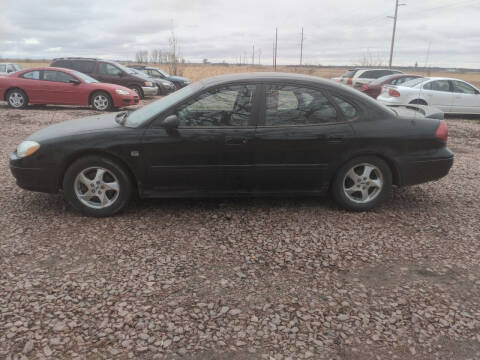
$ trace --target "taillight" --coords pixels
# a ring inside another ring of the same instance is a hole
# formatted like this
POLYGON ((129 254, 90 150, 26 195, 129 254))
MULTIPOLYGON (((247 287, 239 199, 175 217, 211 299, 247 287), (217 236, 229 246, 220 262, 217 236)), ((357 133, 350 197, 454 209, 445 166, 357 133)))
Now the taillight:
POLYGON ((349 85, 352 85, 353 81, 352 77, 351 79, 350 77, 347 81, 348 86, 349 85))
POLYGON ((439 125, 435 133, 435 137, 440 140, 446 143, 447 141, 448 135, 448 131, 446 122, 443 120, 441 120, 439 125))
POLYGON ((400 95, 400 94, 397 90, 391 89, 390 90, 389 88, 388 93, 391 97, 399 97, 400 95))
POLYGON ((362 84, 361 90, 364 91, 368 90, 369 89, 368 85, 364 84, 363 86, 362 84))

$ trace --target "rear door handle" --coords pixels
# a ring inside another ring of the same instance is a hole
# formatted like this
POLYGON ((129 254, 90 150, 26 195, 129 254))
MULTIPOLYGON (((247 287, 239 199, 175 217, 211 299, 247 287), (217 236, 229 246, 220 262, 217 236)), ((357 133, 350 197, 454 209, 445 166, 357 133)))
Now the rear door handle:
POLYGON ((240 145, 245 144, 249 141, 248 140, 247 138, 240 138, 230 137, 226 137, 225 140, 225 144, 228 145, 240 145))
POLYGON ((345 135, 337 134, 327 135, 327 141, 330 142, 343 142, 345 139, 345 135))

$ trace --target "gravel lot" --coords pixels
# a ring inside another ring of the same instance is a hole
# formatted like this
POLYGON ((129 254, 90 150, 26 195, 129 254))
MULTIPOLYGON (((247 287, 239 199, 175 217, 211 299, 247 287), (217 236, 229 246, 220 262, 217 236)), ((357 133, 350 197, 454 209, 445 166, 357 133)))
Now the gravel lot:
POLYGON ((81 216, 66 206, 62 196, 27 192, 16 186, 8 168, 8 155, 25 136, 50 124, 95 113, 85 108, 39 107, 13 111, 0 102, 0 167, 0 359, 269 359, 480 359, 480 203, 478 199, 480 184, 480 119, 448 119, 450 135, 449 146, 457 155, 449 177, 434 183, 394 190, 388 203, 376 211, 367 213, 349 213, 336 209, 329 199, 288 199, 150 200, 133 203, 127 211, 113 218, 95 219, 81 216))

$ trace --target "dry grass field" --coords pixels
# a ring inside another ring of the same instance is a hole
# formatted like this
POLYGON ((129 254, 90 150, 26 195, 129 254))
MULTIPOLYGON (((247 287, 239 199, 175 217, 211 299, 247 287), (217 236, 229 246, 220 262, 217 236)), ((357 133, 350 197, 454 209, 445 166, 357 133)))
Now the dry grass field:
MULTIPOLYGON (((189 78, 193 81, 197 81, 207 77, 231 73, 252 72, 268 72, 273 70, 271 65, 221 65, 199 64, 186 64, 182 70, 182 75, 189 78)), ((288 66, 278 66, 277 69, 280 72, 290 72, 301 73, 326 78, 330 78, 338 76, 345 72, 346 68, 337 68, 309 66, 302 67, 288 66)), ((457 73, 432 71, 430 74, 425 71, 409 71, 412 73, 424 76, 449 77, 462 79, 480 87, 480 73, 471 72, 461 73, 457 73)), ((48 66, 49 62, 17 62, 26 68, 40 66, 48 66)), ((168 72, 168 65, 153 65, 163 70, 168 72)))

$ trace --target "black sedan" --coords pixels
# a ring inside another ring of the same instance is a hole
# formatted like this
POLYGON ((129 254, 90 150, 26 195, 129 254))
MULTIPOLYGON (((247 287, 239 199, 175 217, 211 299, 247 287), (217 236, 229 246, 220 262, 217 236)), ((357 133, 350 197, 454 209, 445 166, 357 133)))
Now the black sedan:
POLYGON ((290 74, 255 73, 223 76, 202 80, 135 111, 102 115, 60 123, 36 132, 21 143, 10 157, 10 166, 19 186, 25 189, 53 193, 61 190, 74 208, 92 216, 109 216, 123 209, 135 193, 141 198, 160 197, 230 196, 249 195, 315 195, 330 191, 337 203, 347 209, 357 211, 372 209, 387 198, 392 185, 411 185, 438 179, 446 175, 453 163, 453 153, 446 147, 447 135, 446 123, 434 112, 429 113, 427 109, 387 108, 365 95, 339 84, 313 77, 290 74))

